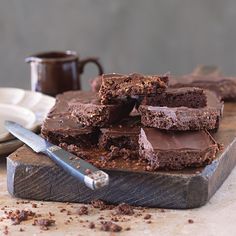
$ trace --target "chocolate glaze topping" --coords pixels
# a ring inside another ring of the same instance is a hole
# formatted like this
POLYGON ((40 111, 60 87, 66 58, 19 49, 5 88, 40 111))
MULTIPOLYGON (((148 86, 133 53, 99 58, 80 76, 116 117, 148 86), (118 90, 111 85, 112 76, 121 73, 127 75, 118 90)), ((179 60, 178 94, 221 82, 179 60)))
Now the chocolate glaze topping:
POLYGON ((145 136, 147 138, 148 136, 148 141, 150 146, 154 149, 171 150, 189 149, 198 150, 203 150, 209 147, 209 145, 215 145, 215 143, 208 133, 204 131, 187 131, 183 132, 163 131, 157 129, 151 128, 142 128, 141 131, 141 135, 145 136))

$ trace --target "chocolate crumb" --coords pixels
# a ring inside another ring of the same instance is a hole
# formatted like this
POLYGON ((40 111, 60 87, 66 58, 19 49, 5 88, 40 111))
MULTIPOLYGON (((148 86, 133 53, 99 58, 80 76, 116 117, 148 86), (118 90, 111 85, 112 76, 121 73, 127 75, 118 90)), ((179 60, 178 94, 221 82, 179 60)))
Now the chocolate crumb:
POLYGON ((21 211, 17 209, 18 210, 12 211, 8 211, 10 212, 5 211, 6 216, 7 214, 7 219, 11 219, 13 221, 13 225, 17 225, 21 223, 23 221, 25 221, 31 219, 35 216, 35 213, 29 210, 21 210, 21 211))
POLYGON ((110 204, 107 204, 103 201, 98 199, 96 200, 91 201, 91 205, 95 208, 97 208, 101 210, 103 210, 108 209, 106 210, 111 210, 115 208, 115 206, 110 204))
POLYGON ((88 207, 84 206, 81 206, 77 211, 78 215, 88 215, 88 207))
POLYGON ((116 232, 120 232, 122 229, 122 227, 110 221, 105 221, 100 223, 102 224, 102 225, 100 229, 103 231, 116 232))
POLYGON ((67 213, 67 215, 71 215, 71 211, 68 210, 67 213))
POLYGON ((143 216, 142 215, 142 213, 141 212, 137 212, 135 215, 135 217, 143 216))
POLYGON ((37 204, 36 203, 32 203, 32 208, 37 208, 37 204))
POLYGON ((50 212, 48 213, 50 217, 54 216, 56 215, 50 212))
POLYGON ((39 219, 41 220, 36 220, 34 221, 34 225, 38 225, 41 227, 39 228, 43 230, 47 230, 50 228, 47 228, 55 224, 55 220, 49 219, 39 219))
POLYGON ((128 231, 132 229, 130 227, 126 227, 125 230, 128 231))
POLYGON ((22 228, 19 229, 20 232, 24 232, 24 229, 22 228))
POLYGON ((91 229, 95 228, 95 224, 92 222, 89 223, 89 228, 91 229))
POLYGON ((146 214, 144 217, 144 219, 150 219, 151 218, 151 214, 146 214))
POLYGON ((153 222, 150 220, 145 223, 151 224, 153 222))
POLYGON ((124 215, 133 215, 134 213, 133 207, 125 203, 123 203, 119 204, 115 209, 115 213, 117 214, 124 215))
POLYGON ((106 209, 106 205, 103 201, 98 199, 99 200, 95 200, 91 201, 91 205, 95 208, 97 208, 101 210, 102 210, 106 209))
POLYGON ((188 223, 191 224, 195 222, 191 219, 188 219, 188 223))
POLYGON ((115 222, 119 222, 119 219, 118 218, 113 216, 112 218, 111 216, 111 220, 115 222))

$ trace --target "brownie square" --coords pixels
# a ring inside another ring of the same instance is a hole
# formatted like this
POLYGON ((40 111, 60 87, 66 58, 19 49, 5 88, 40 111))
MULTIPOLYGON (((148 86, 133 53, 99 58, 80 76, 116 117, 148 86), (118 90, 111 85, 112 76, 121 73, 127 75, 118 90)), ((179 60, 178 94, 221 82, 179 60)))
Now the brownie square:
POLYGON ((98 129, 90 127, 86 127, 81 124, 77 122, 76 118, 72 116, 69 110, 69 101, 78 95, 78 92, 67 92, 56 97, 56 103, 47 116, 42 125, 41 132, 42 136, 47 140, 52 143, 58 145, 65 143, 69 145, 74 144, 80 147, 89 147, 96 146, 98 141, 99 131, 98 129))
POLYGON ((144 75, 136 73, 128 75, 117 74, 113 74, 106 74, 102 75, 102 81, 101 86, 99 92, 99 96, 101 99, 101 103, 106 104, 113 103, 114 101, 121 100, 128 97, 134 97, 160 93, 164 91, 167 87, 168 83, 168 75, 161 76, 157 75, 144 75))
MULTIPOLYGON (((144 103, 139 106, 139 110, 141 117, 141 121, 144 126, 153 127, 166 130, 200 130, 205 129, 210 130, 214 130, 218 129, 220 119, 223 113, 223 103, 213 92, 209 91, 205 91, 203 96, 205 96, 207 101, 206 106, 197 108, 193 108, 190 106, 201 106, 206 102, 204 97, 201 102, 196 102, 191 99, 188 101, 184 101, 186 96, 181 96, 182 102, 176 98, 176 101, 167 98, 160 101, 157 99, 147 98, 144 103), (179 106, 173 107, 173 105, 187 105, 185 106, 179 106), (165 106, 159 106, 159 103, 165 106)), ((169 89, 168 96, 172 94, 172 89, 169 89)), ((189 97, 188 92, 186 97, 189 97)), ((195 96, 191 95, 192 99, 195 96)))
POLYGON ((214 92, 221 98, 225 101, 236 101, 236 78, 234 77, 227 77, 219 75, 207 76, 201 75, 187 75, 178 77, 176 76, 170 77, 170 87, 180 88, 181 87, 199 87, 201 88, 210 90, 214 92))
POLYGON ((75 97, 68 102, 70 111, 72 116, 76 118, 77 122, 85 126, 94 127, 103 127, 115 123, 119 121, 125 117, 127 117, 132 110, 135 104, 135 99, 127 99, 111 104, 101 104, 100 100, 97 93, 91 92, 84 92, 80 91, 80 92, 69 92, 69 94, 74 93, 75 97))
POLYGON ((207 104, 207 98, 206 94, 204 90, 200 88, 189 87, 185 87, 183 88, 167 88, 167 90, 157 96, 147 96, 143 98, 142 104, 144 105, 159 106, 164 107, 162 106, 173 107, 181 107, 198 108, 205 107, 207 104))
POLYGON ((139 141, 140 147, 139 151, 142 158, 148 160, 150 166, 149 170, 165 169, 178 170, 187 167, 199 167, 208 164, 214 160, 216 156, 218 150, 218 146, 216 142, 210 134, 206 131, 190 131, 182 132, 164 131, 153 128, 141 128, 141 132, 139 141))
POLYGON ((81 125, 79 125, 75 118, 73 118, 69 113, 67 114, 62 114, 64 115, 57 114, 48 116, 43 123, 41 131, 42 136, 47 140, 52 143, 56 145, 60 145, 61 143, 65 143, 69 145, 74 144, 78 146, 79 147, 84 147, 86 148, 96 146, 98 141, 99 134, 99 130, 89 127, 85 127, 81 125))
POLYGON ((109 127, 100 129, 101 133, 99 140, 99 147, 106 150, 111 152, 110 153, 111 157, 120 156, 124 158, 138 158, 138 154, 139 146, 138 141, 141 127, 140 116, 131 116, 124 119, 120 122, 109 127))

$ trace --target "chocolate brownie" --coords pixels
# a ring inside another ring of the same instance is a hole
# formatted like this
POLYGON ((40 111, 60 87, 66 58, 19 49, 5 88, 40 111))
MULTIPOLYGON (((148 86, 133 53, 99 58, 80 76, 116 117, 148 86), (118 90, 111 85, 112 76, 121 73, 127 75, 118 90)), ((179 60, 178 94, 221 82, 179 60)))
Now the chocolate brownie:
POLYGON ((201 131, 192 131, 180 132, 166 131, 160 130, 153 128, 141 128, 141 132, 139 141, 140 147, 140 156, 143 158, 148 160, 150 166, 150 170, 165 169, 171 169, 176 170, 181 169, 187 167, 198 167, 203 166, 209 163, 215 159, 216 154, 218 150, 218 146, 216 142, 208 132, 203 130, 201 131))
POLYGON ((190 87, 186 87, 182 88, 169 88, 164 92, 157 96, 145 96, 142 102, 143 105, 163 106, 174 107, 181 107, 181 106, 193 108, 198 108, 205 107, 207 104, 207 98, 205 93, 203 89, 199 88, 190 87))
POLYGON ((202 76, 196 75, 184 75, 186 76, 176 77, 170 77, 170 87, 199 87, 205 89, 207 89, 213 91, 220 97, 225 101, 236 101, 236 77, 226 77, 218 75, 209 76, 205 76, 201 75, 202 76))
POLYGON ((58 145, 61 143, 74 144, 80 147, 87 147, 96 146, 97 142, 98 142, 99 130, 95 128, 87 127, 83 126, 82 124, 78 123, 76 118, 71 116, 69 108, 68 102, 76 96, 79 92, 68 92, 57 96, 55 105, 51 110, 46 118, 43 123, 41 131, 42 136, 54 144, 58 145))
POLYGON ((100 129, 101 133, 99 140, 99 147, 106 150, 111 152, 110 154, 112 158, 116 156, 122 156, 125 158, 137 158, 138 156, 138 148, 139 150, 138 140, 140 132, 141 123, 140 118, 140 116, 131 116, 124 119, 120 122, 116 124, 109 127, 100 129))
POLYGON ((188 105, 190 107, 185 106, 175 107, 170 106, 174 104, 168 104, 169 100, 171 102, 173 101, 168 99, 162 101, 164 106, 159 106, 155 103, 155 99, 151 100, 152 105, 145 104, 139 106, 139 110, 141 117, 141 121, 144 126, 153 127, 161 129, 170 130, 196 130, 207 129, 209 130, 218 129, 220 119, 223 113, 223 103, 213 92, 209 91, 204 91, 207 99, 207 106, 198 108, 193 108, 190 106, 195 104, 193 102, 183 101, 183 104, 188 105), (166 104, 163 103, 166 101, 166 104))
POLYGON ((85 92, 79 91, 81 92, 68 92, 66 93, 74 94, 74 98, 68 102, 72 116, 76 118, 77 122, 85 126, 96 127, 103 127, 121 120, 125 117, 129 115, 133 108, 135 104, 135 99, 126 99, 113 104, 107 104, 105 105, 101 103, 98 97, 98 94, 93 92, 85 92))
POLYGON ((56 96, 56 100, 55 104, 52 108, 48 114, 48 117, 56 115, 70 114, 69 107, 69 101, 73 99, 73 98, 77 96, 77 92, 67 92, 60 94, 56 96))
POLYGON ((123 99, 129 97, 136 97, 142 95, 153 94, 157 94, 163 92, 167 88, 168 80, 168 75, 161 76, 155 75, 144 75, 135 73, 127 75, 118 74, 112 73, 114 74, 106 74, 102 75, 102 83, 99 92, 99 96, 103 104, 108 104, 113 102, 117 100, 123 99))
POLYGON ((80 147, 87 147, 96 146, 96 145, 98 141, 99 131, 100 130, 89 127, 85 127, 79 124, 78 123, 74 117, 73 116, 72 118, 70 114, 64 114, 62 115, 58 114, 52 115, 52 114, 48 117, 47 117, 43 123, 41 131, 42 136, 52 143, 58 145, 61 143, 74 144, 80 147))

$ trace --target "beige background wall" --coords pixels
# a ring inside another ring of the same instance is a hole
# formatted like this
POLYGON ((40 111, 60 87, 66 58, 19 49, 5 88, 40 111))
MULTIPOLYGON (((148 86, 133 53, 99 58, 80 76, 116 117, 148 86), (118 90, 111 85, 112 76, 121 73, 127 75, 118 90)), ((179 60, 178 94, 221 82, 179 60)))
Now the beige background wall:
MULTIPOLYGON (((147 73, 162 73, 169 71, 175 74, 181 74, 189 72, 198 64, 215 64, 221 66, 226 74, 236 74, 236 0, 167 0, 163 1, 153 0, 36 0, 0 0, 0 86, 8 86, 28 88, 30 79, 29 66, 24 63, 24 57, 35 52, 49 50, 64 50, 69 49, 78 51, 82 57, 93 55, 99 56, 107 72, 130 72, 135 71, 147 73)), ((89 66, 83 80, 90 77, 97 72, 95 66, 89 66)))

